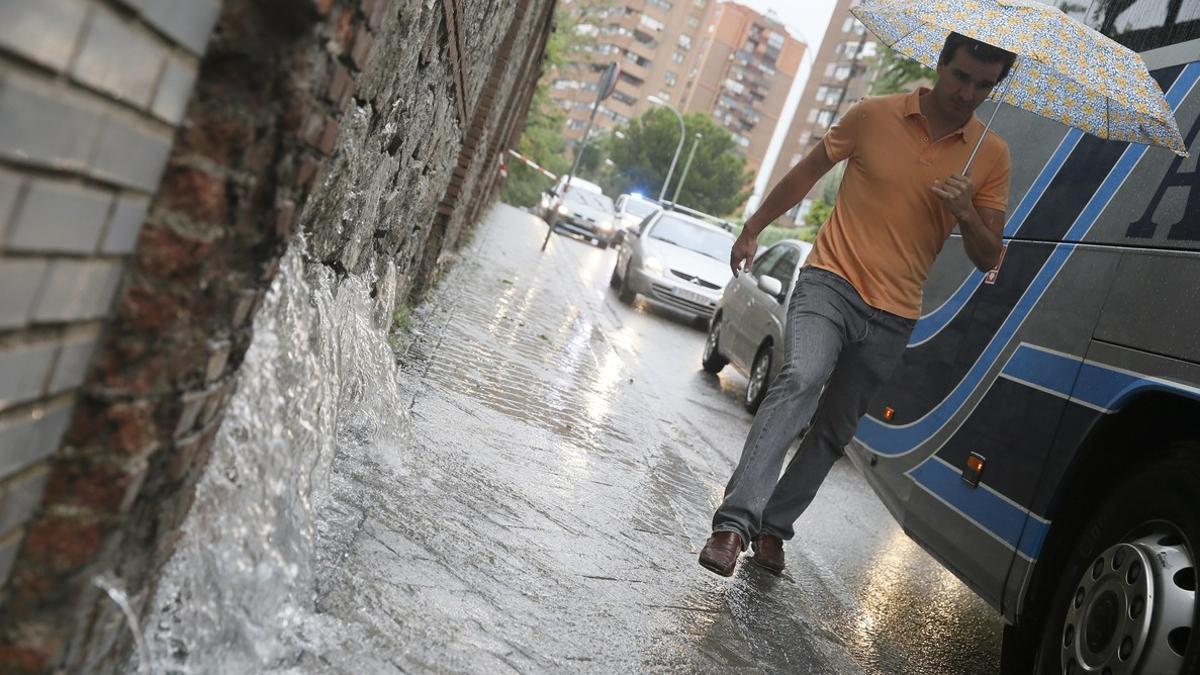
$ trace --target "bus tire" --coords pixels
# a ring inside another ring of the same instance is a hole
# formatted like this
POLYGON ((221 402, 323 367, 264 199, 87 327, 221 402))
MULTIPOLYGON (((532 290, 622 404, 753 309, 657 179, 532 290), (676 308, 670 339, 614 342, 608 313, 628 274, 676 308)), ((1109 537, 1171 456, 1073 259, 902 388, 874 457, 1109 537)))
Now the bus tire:
POLYGON ((1099 672, 1107 668, 1136 675, 1200 672, 1200 631, 1195 630, 1200 614, 1195 592, 1197 559, 1200 551, 1200 511, 1193 500, 1200 491, 1200 445, 1190 443, 1175 447, 1170 457, 1154 462, 1117 486, 1079 533, 1066 556, 1036 631, 1006 630, 1002 666, 1004 672, 1032 672, 1043 675, 1071 672, 1099 672), (1020 654, 1023 641, 1033 653, 1020 654))

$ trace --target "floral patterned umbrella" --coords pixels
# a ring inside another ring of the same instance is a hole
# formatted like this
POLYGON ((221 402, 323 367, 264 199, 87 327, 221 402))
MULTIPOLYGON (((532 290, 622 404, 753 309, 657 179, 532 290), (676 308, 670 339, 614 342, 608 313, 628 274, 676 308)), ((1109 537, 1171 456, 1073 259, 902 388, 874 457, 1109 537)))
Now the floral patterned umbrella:
POLYGON ((1187 157, 1187 152, 1169 104, 1138 54, 1085 26, 1054 7, 1032 0, 866 0, 851 10, 884 44, 929 67, 935 67, 948 32, 954 31, 1017 54, 1017 60, 1004 84, 991 94, 993 99, 1021 108, 1106 139, 1161 146, 1187 157))

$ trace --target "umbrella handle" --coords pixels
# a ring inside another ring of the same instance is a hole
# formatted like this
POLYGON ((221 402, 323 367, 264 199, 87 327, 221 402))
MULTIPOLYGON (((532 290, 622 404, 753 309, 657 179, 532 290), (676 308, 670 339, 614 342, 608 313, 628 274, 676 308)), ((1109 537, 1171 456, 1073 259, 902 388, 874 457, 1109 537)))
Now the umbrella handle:
POLYGON ((997 100, 997 104, 989 118, 984 130, 977 141, 973 150, 967 161, 962 173, 966 175, 981 145, 984 138, 987 134, 994 119, 1000 108, 1015 75, 1019 56, 1014 59, 1014 63, 1005 81, 1003 90, 997 100))

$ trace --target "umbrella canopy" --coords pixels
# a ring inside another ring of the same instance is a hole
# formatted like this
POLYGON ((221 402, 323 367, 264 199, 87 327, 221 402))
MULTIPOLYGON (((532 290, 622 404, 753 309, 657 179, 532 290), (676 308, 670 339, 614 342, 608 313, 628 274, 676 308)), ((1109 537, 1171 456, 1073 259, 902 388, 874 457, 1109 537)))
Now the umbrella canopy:
POLYGON ((947 36, 952 31, 1018 54, 1008 80, 991 97, 1103 138, 1164 147, 1186 157, 1187 151, 1170 107, 1139 55, 1084 25, 1055 8, 1032 0, 866 0, 850 11, 887 46, 933 69, 947 36))

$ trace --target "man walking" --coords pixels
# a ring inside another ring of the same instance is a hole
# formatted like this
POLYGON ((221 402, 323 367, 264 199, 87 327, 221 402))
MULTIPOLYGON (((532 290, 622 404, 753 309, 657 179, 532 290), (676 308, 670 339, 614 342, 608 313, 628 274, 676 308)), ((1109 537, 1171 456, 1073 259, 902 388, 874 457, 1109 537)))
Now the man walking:
POLYGON ((983 272, 999 264, 1009 187, 1010 159, 1006 143, 992 132, 985 135, 967 177, 960 173, 985 128, 973 113, 1008 73, 1015 56, 1006 51, 952 32, 939 57, 935 85, 909 93, 860 100, 774 188, 746 225, 732 248, 730 263, 736 276, 743 262, 748 273, 757 249, 757 235, 776 218, 791 208, 840 160, 848 161, 835 206, 799 276, 788 310, 784 364, 758 412, 712 525, 713 532, 700 554, 700 564, 719 575, 731 576, 740 553, 753 543, 755 563, 777 575, 784 568, 782 541, 793 537, 793 526, 851 437, 874 394, 898 364, 921 308, 923 288, 930 266, 956 224, 968 257, 983 272), (779 473, 790 445, 807 426, 808 431, 782 477, 779 473))

